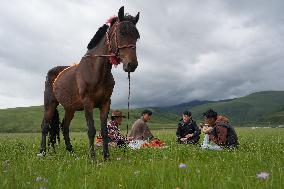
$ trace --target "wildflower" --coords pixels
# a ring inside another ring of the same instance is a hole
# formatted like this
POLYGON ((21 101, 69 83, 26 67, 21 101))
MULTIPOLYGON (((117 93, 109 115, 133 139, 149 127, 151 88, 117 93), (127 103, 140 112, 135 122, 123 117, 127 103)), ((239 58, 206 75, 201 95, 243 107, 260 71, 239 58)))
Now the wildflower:
POLYGON ((10 160, 5 160, 3 163, 4 166, 6 166, 10 165, 10 160))
POLYGON ((179 163, 179 168, 183 169, 188 167, 187 166, 187 165, 182 163, 180 165, 179 163))
POLYGON ((255 175, 257 175, 257 178, 264 180, 268 178, 269 174, 270 173, 264 172, 259 172, 261 173, 255 175))
POLYGON ((40 177, 37 177, 35 181, 37 182, 41 182, 43 179, 43 178, 39 176, 40 177))
POLYGON ((35 181, 38 182, 48 182, 48 179, 47 178, 43 178, 39 176, 38 176, 35 181))
POLYGON ((119 157, 117 159, 118 161, 122 159, 123 158, 119 157))
POLYGON ((141 172, 139 171, 135 171, 134 174, 137 175, 141 172))

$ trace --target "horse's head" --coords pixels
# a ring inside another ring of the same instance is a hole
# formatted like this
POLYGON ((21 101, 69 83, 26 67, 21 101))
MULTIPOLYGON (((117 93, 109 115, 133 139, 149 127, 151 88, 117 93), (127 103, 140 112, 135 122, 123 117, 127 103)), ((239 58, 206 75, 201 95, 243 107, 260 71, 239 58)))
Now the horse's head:
POLYGON ((136 23, 138 22, 139 18, 139 13, 134 17, 130 15, 124 15, 124 7, 121 7, 118 13, 118 17, 114 19, 116 20, 110 22, 111 26, 111 27, 108 34, 108 38, 112 48, 112 50, 116 55, 117 58, 123 63, 123 67, 124 71, 129 72, 134 72, 138 65, 138 63, 136 53, 136 43, 137 41, 140 37, 139 33, 136 27, 136 23))

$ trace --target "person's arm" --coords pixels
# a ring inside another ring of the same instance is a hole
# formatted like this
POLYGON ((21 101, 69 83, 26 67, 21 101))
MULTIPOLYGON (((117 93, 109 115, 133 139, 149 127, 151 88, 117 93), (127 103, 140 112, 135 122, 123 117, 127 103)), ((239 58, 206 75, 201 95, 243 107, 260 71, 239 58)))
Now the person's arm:
POLYGON ((177 129, 176 134, 177 140, 180 140, 182 138, 181 135, 181 128, 179 123, 177 129))
POLYGON ((194 134, 193 132, 192 135, 193 133, 192 138, 198 137, 201 133, 201 131, 197 125, 195 121, 192 123, 192 124, 194 128, 195 132, 194 130, 194 134))
POLYGON ((216 132, 213 132, 213 127, 209 127, 205 130, 207 131, 203 133, 208 134, 209 134, 209 140, 216 144, 217 142, 217 137, 216 132))
POLYGON ((108 136, 112 141, 116 140, 116 135, 115 130, 111 127, 113 126, 108 126, 108 136))
POLYGON ((226 144, 227 135, 228 131, 227 128, 223 127, 219 126, 221 127, 217 127, 217 144, 224 145, 226 144))
POLYGON ((149 128, 147 125, 147 124, 144 125, 143 136, 144 141, 146 139, 150 139, 150 140, 154 138, 154 137, 149 128))
POLYGON ((119 132, 121 131, 117 130, 117 138, 118 140, 122 140, 125 141, 127 139, 119 132))

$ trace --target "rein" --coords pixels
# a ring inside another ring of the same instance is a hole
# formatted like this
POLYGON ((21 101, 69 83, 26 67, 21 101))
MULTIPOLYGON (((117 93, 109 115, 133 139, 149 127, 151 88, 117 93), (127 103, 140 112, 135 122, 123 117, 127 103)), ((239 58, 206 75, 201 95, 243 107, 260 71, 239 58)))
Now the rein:
POLYGON ((127 139, 129 127, 129 123, 130 111, 129 112, 130 106, 130 72, 128 72, 128 84, 129 82, 128 89, 129 89, 128 94, 128 109, 127 120, 128 118, 127 123, 127 130, 126 137, 127 139))

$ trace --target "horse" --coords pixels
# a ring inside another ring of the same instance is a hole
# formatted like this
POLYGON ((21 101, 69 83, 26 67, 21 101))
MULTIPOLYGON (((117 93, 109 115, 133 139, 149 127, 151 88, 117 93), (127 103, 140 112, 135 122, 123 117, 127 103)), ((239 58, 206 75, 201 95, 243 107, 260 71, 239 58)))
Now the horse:
POLYGON ((89 143, 89 153, 92 158, 95 159, 94 139, 96 135, 96 129, 94 125, 93 112, 93 108, 99 108, 100 112, 101 129, 101 133, 103 140, 103 155, 105 160, 109 159, 107 121, 108 114, 110 109, 111 101, 111 97, 115 83, 111 70, 113 66, 123 63, 123 70, 129 74, 137 69, 138 63, 136 53, 136 44, 140 36, 136 26, 139 19, 139 11, 135 17, 128 14, 124 14, 124 7, 121 7, 118 12, 118 16, 111 17, 106 24, 100 27, 89 43, 87 52, 81 59, 79 63, 71 66, 57 66, 48 71, 45 82, 44 101, 44 113, 41 127, 42 131, 41 135, 40 154, 46 156, 46 138, 48 134, 48 144, 55 148, 56 142, 56 137, 59 138, 59 132, 61 127, 67 151, 71 153, 74 151, 69 136, 69 129, 70 123, 73 118, 76 111, 84 111, 87 125, 87 132, 89 143), (65 112, 64 118, 60 124, 57 107, 60 103, 63 107, 65 112))

